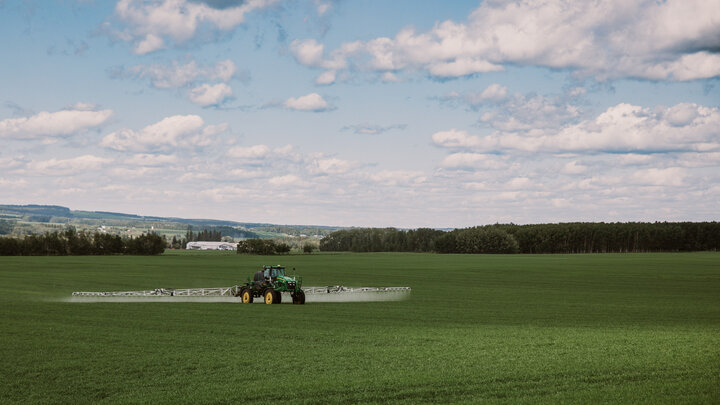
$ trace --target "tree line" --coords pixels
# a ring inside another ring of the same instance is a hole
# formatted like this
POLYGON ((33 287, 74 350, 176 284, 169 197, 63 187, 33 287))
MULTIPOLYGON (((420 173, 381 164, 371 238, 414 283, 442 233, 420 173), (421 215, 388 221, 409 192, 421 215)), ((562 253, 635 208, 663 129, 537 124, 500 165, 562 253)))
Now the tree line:
POLYGON ((35 235, 28 235, 21 239, 6 237, 0 237, 0 255, 7 256, 55 256, 78 255, 109 255, 118 254, 141 255, 155 255, 163 253, 166 246, 166 239, 155 233, 148 233, 137 237, 123 238, 117 235, 112 235, 105 233, 95 232, 91 234, 83 231, 77 232, 72 228, 61 232, 51 232, 35 235))
POLYGON ((223 234, 222 231, 214 229, 209 230, 205 229, 196 233, 191 230, 193 229, 188 229, 184 238, 178 238, 177 236, 173 236, 172 240, 168 242, 169 247, 173 249, 186 249, 187 244, 188 242, 207 241, 213 241, 218 242, 222 241, 223 234))
POLYGON ((628 223, 571 223, 527 225, 499 224, 457 229, 448 232, 425 228, 410 230, 400 230, 393 228, 358 228, 336 231, 320 240, 320 251, 382 252, 494 253, 609 253, 642 252, 709 251, 720 250, 720 222, 658 222, 652 223, 632 222, 628 223))
POLYGON ((320 240, 319 249, 323 251, 381 252, 386 251, 409 252, 430 252, 435 251, 435 241, 446 232, 427 228, 406 231, 393 228, 354 228, 335 231, 320 240))
MULTIPOLYGON (((286 254, 290 252, 292 248, 290 245, 281 241, 277 241, 270 239, 247 239, 242 241, 238 242, 237 249, 237 254, 252 254, 263 255, 286 254)), ((311 254, 316 248, 312 243, 304 243, 301 248, 304 254, 311 254)))
POLYGON ((285 254, 290 253, 291 247, 285 243, 278 243, 270 239, 247 239, 238 243, 237 250, 237 254, 255 254, 262 255, 285 254))
POLYGON ((631 222, 629 223, 575 223, 540 225, 498 225, 497 227, 513 235, 519 243, 521 253, 583 253, 668 252, 691 251, 716 251, 720 249, 720 222, 657 222, 653 223, 631 222))
POLYGON ((193 241, 213 241, 218 242, 222 241, 222 232, 217 230, 213 230, 203 229, 205 230, 195 233, 192 230, 188 230, 186 234, 186 239, 188 242, 193 241))

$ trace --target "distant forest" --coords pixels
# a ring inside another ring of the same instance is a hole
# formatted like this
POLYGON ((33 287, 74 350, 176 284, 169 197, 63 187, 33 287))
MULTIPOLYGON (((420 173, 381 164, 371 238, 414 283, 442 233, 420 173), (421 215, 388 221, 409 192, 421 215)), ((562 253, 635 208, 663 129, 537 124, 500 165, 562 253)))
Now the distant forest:
MULTIPOLYGON (((399 230, 395 228, 357 228, 334 231, 319 241, 320 251, 385 252, 489 253, 606 253, 715 251, 720 250, 720 222, 657 222, 653 223, 571 223, 530 225, 498 224, 459 229, 447 231, 425 228, 410 230, 399 230)), ((168 240, 154 233, 144 234, 134 238, 122 237, 99 232, 89 233, 70 228, 60 232, 50 232, 38 235, 28 235, 23 238, 0 237, 0 255, 94 255, 117 254, 161 254, 165 247, 184 248, 188 241, 220 241, 223 233, 217 229, 205 230, 195 233, 189 229, 185 238, 168 240)), ((238 252, 261 254, 287 253, 289 246, 284 243, 276 244, 273 240, 248 239, 238 245, 238 252)))
POLYGON ((527 225, 499 224, 452 230, 448 232, 425 228, 410 230, 400 230, 393 228, 358 228, 335 231, 320 241, 320 251, 387 252, 487 253, 611 253, 644 252, 713 251, 720 250, 720 222, 662 222, 648 223, 634 222, 630 223, 568 223, 527 225))
MULTIPOLYGON (((222 232, 214 229, 212 230, 205 229, 195 234, 192 230, 187 230, 185 237, 179 239, 173 235, 173 239, 167 242, 168 246, 173 249, 185 249, 188 242, 207 241, 211 241, 218 242, 222 241, 222 232)), ((253 237, 257 237, 257 235, 253 233, 253 237)))
POLYGON ((165 239, 154 233, 145 234, 134 238, 123 238, 119 236, 96 232, 92 234, 82 232, 77 232, 73 229, 68 229, 62 232, 55 232, 38 235, 28 235, 21 239, 6 237, 0 237, 0 256, 57 256, 80 255, 109 255, 118 254, 141 255, 155 255, 163 253, 166 246, 165 239))

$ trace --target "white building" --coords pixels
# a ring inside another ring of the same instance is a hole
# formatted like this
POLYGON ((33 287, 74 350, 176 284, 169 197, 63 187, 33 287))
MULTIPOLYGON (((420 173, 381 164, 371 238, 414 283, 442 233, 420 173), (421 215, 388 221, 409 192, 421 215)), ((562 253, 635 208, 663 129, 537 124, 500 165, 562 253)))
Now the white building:
POLYGON ((237 243, 227 242, 219 242, 201 241, 196 242, 188 242, 185 249, 192 250, 237 250, 237 243))

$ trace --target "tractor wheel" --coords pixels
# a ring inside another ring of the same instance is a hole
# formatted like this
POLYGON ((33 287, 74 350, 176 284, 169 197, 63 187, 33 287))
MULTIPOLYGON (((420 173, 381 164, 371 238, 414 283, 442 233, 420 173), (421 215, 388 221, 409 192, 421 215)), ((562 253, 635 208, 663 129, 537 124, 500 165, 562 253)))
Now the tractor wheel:
POLYGON ((267 289, 266 289, 263 295, 264 297, 265 304, 273 304, 277 302, 276 296, 277 294, 273 289, 269 288, 267 289))
POLYGON ((273 304, 281 304, 282 300, 282 293, 278 291, 274 291, 275 293, 275 298, 276 298, 273 302, 273 304))
POLYGON ((242 289, 241 294, 242 303, 248 304, 253 303, 253 295, 251 290, 247 289, 242 289))
POLYGON ((303 291, 301 290, 300 290, 293 294, 293 304, 297 304, 300 305, 305 304, 305 295, 303 291))

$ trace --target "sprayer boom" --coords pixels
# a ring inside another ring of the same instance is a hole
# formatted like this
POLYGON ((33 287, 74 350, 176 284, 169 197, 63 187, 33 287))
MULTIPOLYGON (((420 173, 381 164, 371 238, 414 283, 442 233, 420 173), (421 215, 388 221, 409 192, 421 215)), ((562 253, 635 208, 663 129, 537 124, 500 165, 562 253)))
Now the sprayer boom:
POLYGON ((215 296, 235 296, 234 292, 237 291, 238 285, 231 287, 203 288, 178 289, 164 288, 157 288, 153 290, 129 291, 99 292, 73 292, 72 296, 92 296, 96 297, 100 296, 111 297, 165 297, 169 296, 188 297, 202 297, 206 296, 210 297, 215 296))
MULTIPOLYGON (((127 291, 97 292, 73 292, 72 296, 114 297, 201 297, 238 296, 241 287, 237 285, 230 287, 200 288, 181 289, 163 288, 158 288, 151 290, 127 291)), ((411 287, 347 287, 338 285, 336 286, 314 286, 304 287, 303 290, 306 295, 337 294, 380 293, 387 293, 410 292, 411 287)))
POLYGON ((105 292, 73 292, 72 296, 89 297, 239 297, 242 303, 253 303, 255 298, 260 298, 267 304, 279 304, 289 295, 292 299, 293 304, 304 304, 306 295, 317 297, 316 301, 349 301, 342 296, 358 298, 369 295, 370 300, 383 300, 383 295, 389 300, 401 299, 410 293, 410 287, 347 287, 339 285, 333 286, 307 287, 302 285, 302 277, 292 276, 286 274, 284 265, 265 265, 262 270, 257 271, 244 285, 236 285, 229 287, 179 289, 167 288, 157 288, 153 290, 105 292))

